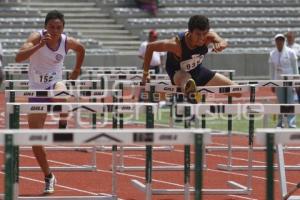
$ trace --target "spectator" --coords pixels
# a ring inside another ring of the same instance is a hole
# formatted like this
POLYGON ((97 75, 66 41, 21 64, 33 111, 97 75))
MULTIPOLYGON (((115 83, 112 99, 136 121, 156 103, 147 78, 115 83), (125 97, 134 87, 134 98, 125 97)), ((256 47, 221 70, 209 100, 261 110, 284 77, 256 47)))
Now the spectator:
POLYGON ((156 16, 158 8, 158 1, 156 0, 135 0, 137 7, 152 14, 154 16, 156 16))
MULTIPOLYGON (((285 41, 285 38, 283 34, 277 34, 274 38, 276 48, 270 52, 269 60, 269 64, 271 73, 271 79, 276 80, 277 80, 281 79, 280 75, 283 74, 298 74, 297 56, 295 52, 290 48, 284 45, 285 41)), ((285 96, 285 88, 280 88, 280 87, 275 90, 278 102, 279 103, 292 103, 294 102, 293 93, 293 88, 286 88, 287 90, 287 96, 285 96)), ((289 128, 296 128, 296 119, 295 115, 287 115, 288 125, 289 128)), ((283 115, 279 115, 278 120, 277 127, 283 128, 284 126, 283 119, 283 115)))
MULTIPOLYGON (((300 62, 300 46, 299 44, 295 42, 295 36, 296 36, 294 32, 290 31, 288 31, 285 35, 287 40, 286 45, 288 47, 294 50, 298 58, 298 70, 299 72, 300 62)), ((300 103, 300 88, 296 88, 296 92, 298 97, 298 103, 300 103)))
MULTIPOLYGON (((149 31, 148 41, 143 41, 139 49, 139 57, 144 60, 146 50, 148 43, 150 43, 156 41, 158 37, 158 33, 154 30, 153 29, 149 31)), ((157 74, 160 72, 160 67, 162 62, 161 61, 161 55, 163 55, 159 52, 154 52, 152 56, 152 58, 150 64, 150 69, 154 70, 156 75, 157 74)))

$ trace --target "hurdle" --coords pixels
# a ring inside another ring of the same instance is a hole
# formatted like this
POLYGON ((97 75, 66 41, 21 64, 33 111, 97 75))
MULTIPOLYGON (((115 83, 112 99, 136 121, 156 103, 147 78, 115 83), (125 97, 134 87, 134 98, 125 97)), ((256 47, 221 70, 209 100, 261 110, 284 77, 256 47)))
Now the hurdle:
MULTIPOLYGON (((91 89, 93 90, 106 87, 104 82, 101 80, 66 80, 62 81, 66 84, 68 90, 73 90, 75 87, 75 90, 80 89, 91 89)), ((12 90, 17 88, 20 89, 28 89, 28 85, 29 81, 27 80, 6 80, 4 83, 6 91, 7 90, 12 90)), ((94 94, 96 94, 95 92, 94 94)))
POLYGON ((292 195, 296 190, 300 188, 300 183, 298 183, 294 189, 288 192, 287 187, 285 169, 285 163, 284 158, 283 145, 289 145, 293 144, 300 145, 300 129, 280 129, 282 130, 274 129, 257 129, 256 132, 257 133, 256 138, 257 143, 262 145, 266 145, 267 149, 266 156, 267 161, 266 176, 267 180, 266 191, 266 199, 271 200, 275 200, 274 189, 274 148, 276 145, 277 155, 277 160, 279 168, 280 189, 281 195, 280 199, 285 200, 293 200, 300 199, 300 195, 292 195))
MULTIPOLYGON (((262 80, 256 81, 252 80, 254 81, 237 81, 238 84, 243 85, 253 84, 253 88, 254 86, 255 88, 250 95, 251 97, 251 95, 255 97, 255 92, 261 88, 266 87, 295 87, 299 85, 300 85, 300 84, 299 80, 262 80)), ((236 171, 243 170, 247 170, 249 166, 234 166, 232 163, 232 157, 233 156, 228 156, 227 163, 228 164, 220 164, 219 163, 218 168, 224 170, 231 171, 238 170, 236 171)), ((228 147, 214 147, 216 148, 210 147, 209 149, 210 151, 214 151, 227 150, 232 154, 231 152, 234 151, 241 151, 248 150, 248 147, 234 147, 230 148, 228 144, 228 147)), ((298 147, 283 147, 287 150, 299 150, 300 148, 298 147)), ((256 151, 265 150, 265 147, 253 147, 253 150, 256 151)), ((262 166, 253 166, 254 171, 255 170, 261 170, 265 168, 262 166)), ((287 166, 288 171, 289 170, 295 170, 300 167, 292 166, 287 166)), ((275 114, 279 114, 281 113, 277 113, 275 114)))
MULTIPOLYGON (((81 99, 86 100, 94 99, 97 100, 102 100, 108 97, 113 97, 113 102, 115 102, 122 97, 121 90, 99 90, 93 89, 95 90, 76 90, 66 91, 44 90, 29 90, 31 91, 25 90, 5 90, 5 96, 6 102, 15 102, 15 99, 19 97, 34 98, 48 98, 50 97, 55 99, 56 98, 62 98, 66 99, 73 98, 76 102, 80 102, 81 99)), ((78 118, 75 118, 75 124, 78 129, 79 127, 78 118)), ((92 124, 95 125, 97 124, 92 124)))
MULTIPOLYGON (((66 85, 68 89, 76 88, 81 89, 81 88, 90 89, 101 89, 99 88, 103 87, 103 82, 100 80, 63 80, 63 81, 66 85)), ((4 83, 5 89, 11 90, 18 89, 28 89, 29 80, 5 80, 4 83)))
MULTIPOLYGON (((115 130, 109 129, 97 130, 93 129, 81 130, 74 129, 66 130, 56 129, 52 130, 39 129, 35 130, 1 130, 1 144, 5 144, 5 153, 6 157, 5 164, 5 200, 26 199, 18 196, 18 169, 16 160, 18 160, 18 154, 13 150, 15 146, 26 145, 80 145, 84 144, 93 145, 101 145, 105 144, 112 145, 141 144, 149 145, 156 144, 160 145, 163 144, 172 144, 176 145, 183 144, 195 144, 195 156, 197 168, 195 172, 195 185, 196 191, 195 200, 202 200, 202 162, 201 158, 203 144, 210 142, 209 130, 199 129, 189 130, 167 129, 157 129, 153 130, 145 129, 125 129, 115 130)), ((118 195, 114 192, 111 196, 107 196, 73 197, 66 197, 69 199, 97 199, 106 200, 111 199, 116 200, 118 195)), ((152 200, 151 185, 151 174, 146 173, 146 179, 147 187, 146 200, 152 200)), ((46 199, 42 197, 34 197, 34 199, 46 199)), ((63 197, 53 197, 53 199, 58 198, 64 199, 63 197)), ((114 171, 112 176, 116 176, 116 171, 114 171)), ((51 199, 51 197, 47 197, 47 199, 51 199)), ((111 186, 116 187, 114 184, 111 186)))
MULTIPOLYGON (((226 113, 230 111, 230 109, 237 109, 239 108, 235 106, 243 106, 241 110, 240 108, 240 113, 257 114, 299 114, 300 110, 300 105, 298 104, 231 104, 227 105, 217 104, 207 104, 203 105, 197 105, 195 106, 199 106, 199 110, 204 109, 206 109, 207 114, 210 113, 210 114, 217 113, 226 113), (214 106, 210 108, 205 108, 210 106, 214 106)), ((232 170, 249 170, 249 166, 232 166, 232 170)), ((292 166, 286 165, 285 168, 289 170, 299 170, 299 166, 292 166)), ((253 171, 254 170, 261 170, 266 168, 266 166, 252 166, 253 171)), ((249 121, 249 125, 250 127, 250 123, 249 121)), ((229 113, 232 114, 234 113, 229 113)), ((249 132, 250 134, 250 129, 249 132)), ((223 165, 218 165, 221 166, 223 165)))
MULTIPOLYGON (((162 93, 167 93, 172 94, 170 93, 175 93, 179 94, 179 93, 183 94, 180 87, 169 85, 163 81, 159 80, 159 84, 155 83, 150 83, 146 84, 145 89, 145 94, 152 94, 150 95, 144 96, 143 100, 147 100, 150 99, 150 103, 151 102, 159 100, 159 94, 162 93)), ((118 170, 123 172, 124 171, 139 171, 144 170, 144 166, 125 166, 125 165, 122 159, 120 166, 117 167, 118 170)), ((185 166, 155 166, 154 165, 153 170, 183 170, 185 166)), ((226 88, 225 86, 223 92, 226 93, 231 92, 233 93, 246 91, 244 90, 249 88, 248 87, 242 86, 237 86, 230 91, 227 90, 227 86, 226 88)), ((224 70, 223 73, 226 72, 230 74, 234 73, 233 72, 232 70, 224 70)), ((200 89, 202 93, 207 93, 207 92, 204 88, 204 87, 200 89)), ((215 87, 214 86, 214 90, 217 90, 219 93, 219 88, 215 87)), ((170 127, 174 126, 170 123, 170 127)), ((191 169, 195 168, 191 165, 191 169)), ((136 81, 135 79, 131 81, 136 81)), ((130 83, 131 79, 129 82, 130 83)))
MULTIPOLYGON (((9 115, 8 120, 9 128, 19 129, 20 113, 68 113, 70 114, 78 112, 97 113, 112 113, 125 114, 123 113, 135 114, 137 115, 144 112, 144 110, 148 109, 146 117, 146 123, 149 118, 155 114, 150 112, 156 112, 157 105, 148 103, 45 103, 41 104, 37 103, 7 103, 7 112, 9 115)), ((96 160, 96 154, 94 153, 91 166, 72 166, 67 168, 61 167, 53 167, 50 169, 57 170, 81 170, 93 170, 97 167, 95 166, 96 160)), ((118 122, 113 114, 113 127, 115 128, 117 127, 116 123, 118 122)), ((27 167, 22 170, 33 170, 38 169, 38 167, 27 167)))
MULTIPOLYGON (((104 79, 99 79, 101 80, 65 80, 63 81, 66 85, 68 89, 73 89, 71 88, 80 89, 94 89, 92 90, 106 88, 105 82, 104 79)), ((28 88, 28 80, 5 80, 4 82, 6 90, 7 89, 12 90, 17 88, 26 89, 28 88)), ((169 151, 170 149, 170 147, 164 148, 166 147, 155 147, 155 150, 165 150, 169 151)), ((136 150, 137 147, 127 147, 124 149, 129 150, 136 150)), ((99 150, 103 150, 103 148, 101 147, 96 148, 99 150)), ((117 75, 119 76, 115 76, 115 78, 120 76, 122 75, 117 75)), ((145 147, 140 147, 140 149, 143 149, 145 147)), ((94 118, 95 118, 95 116, 91 116, 94 118)), ((108 75, 104 75, 104 77, 106 76, 108 75)), ((96 90, 95 93, 97 93, 96 90)), ((109 148, 110 150, 112 149, 110 148, 109 148)))
MULTIPOLYGON (((123 147, 125 146, 121 146, 117 149, 120 150, 120 160, 121 166, 124 166, 124 156, 123 158, 124 151, 138 151, 145 150, 145 147, 138 146, 138 147, 133 146, 129 146, 123 147)), ((140 83, 141 82, 137 80, 133 81, 118 81, 117 79, 112 81, 115 82, 113 87, 111 88, 116 88, 122 91, 122 96, 123 94, 124 89, 128 87, 128 83, 132 82, 136 83, 135 87, 141 87, 140 83)), ((173 147, 169 146, 158 146, 154 147, 154 150, 161 151, 168 151, 173 150, 173 147)), ((104 146, 97 147, 97 150, 102 151, 110 151, 113 149, 110 147, 105 146, 104 146)), ((122 129, 124 123, 122 119, 123 119, 123 114, 120 114, 119 119, 120 117, 120 126, 122 129)), ((117 165, 117 170, 122 171, 124 170, 118 166, 117 165)), ((124 98, 119 98, 119 102, 123 102, 124 98)))
MULTIPOLYGON (((118 70, 135 70, 139 68, 136 66, 123 66, 119 65, 117 66, 111 65, 113 66, 83 66, 80 68, 85 69, 98 70, 99 68, 103 70, 109 70, 113 69, 118 70)), ((5 65, 4 68, 24 68, 24 69, 29 67, 29 63, 8 63, 6 67, 5 65)), ((63 65, 63 69, 66 69, 65 65, 64 67, 63 65)))
MULTIPOLYGON (((87 90, 85 91, 81 90, 63 91, 47 90, 41 91, 33 90, 29 91, 25 90, 6 90, 5 92, 6 102, 15 102, 15 98, 19 96, 24 97, 45 98, 49 97, 54 98, 68 98, 73 97, 79 102, 79 98, 94 99, 102 99, 111 96, 113 97, 113 102, 117 102, 117 98, 120 98, 121 91, 117 90, 87 90)), ((96 147, 45 147, 45 149, 50 150, 54 150, 58 151, 63 150, 87 150, 85 151, 91 150, 92 155, 90 165, 85 165, 73 167, 52 167, 52 171, 96 171, 96 147)), ((26 171, 39 170, 39 167, 31 167, 27 166, 25 167, 20 167, 20 171, 26 171)), ((75 124, 78 129, 79 127, 78 119, 80 119, 76 114, 75 119, 75 124)), ((93 117, 92 126, 96 129, 96 121, 93 117)), ((7 119, 6 124, 6 127, 9 127, 9 121, 7 119)), ((20 149, 28 150, 31 148, 25 147, 20 149)), ((6 120, 8 117, 8 112, 4 112, 6 113, 6 120)), ((21 122, 18 123, 21 124, 21 122)))
MULTIPOLYGON (((143 74, 143 70, 116 70, 112 69, 108 70, 104 70, 99 68, 96 70, 86 69, 82 70, 81 75, 85 75, 104 74, 143 74)), ((14 68, 10 69, 4 68, 3 71, 5 75, 5 80, 8 80, 13 79, 14 76, 20 76, 24 75, 28 76, 28 69, 24 68, 20 69, 21 68, 14 68)), ((73 71, 68 69, 64 69, 62 70, 63 76, 66 79, 68 79, 70 74, 73 71)), ((154 71, 152 70, 149 71, 150 74, 154 74, 154 71)))
MULTIPOLYGON (((189 110, 191 112, 184 116, 187 117, 194 115, 198 118, 205 114, 232 114, 230 115, 237 114, 242 114, 240 113, 250 114, 254 115, 262 112, 262 108, 261 104, 191 104, 181 103, 176 105, 179 107, 183 107, 185 111, 189 110)), ((238 194, 249 194, 252 190, 252 165, 251 148, 249 148, 249 160, 248 162, 249 166, 248 168, 249 172, 247 178, 247 185, 245 186, 239 183, 232 181, 227 182, 232 189, 209 189, 203 188, 203 194, 215 194, 219 195, 238 194)), ((178 194, 184 194, 186 189, 152 189, 152 193, 157 195, 178 194)), ((136 181, 132 181, 133 185, 142 191, 145 191, 145 185, 140 182, 135 180, 136 181)), ((274 104, 270 104, 265 107, 270 113, 273 109, 272 105, 274 104)), ((255 128, 249 123, 249 124, 249 129, 255 128)), ((286 108, 284 104, 282 108, 286 108)), ((300 112, 300 104, 298 107, 300 112)), ((245 86, 241 88, 246 88, 245 86)), ((190 190, 193 192, 193 189, 190 190)), ((253 135, 250 136, 253 137, 253 135)))

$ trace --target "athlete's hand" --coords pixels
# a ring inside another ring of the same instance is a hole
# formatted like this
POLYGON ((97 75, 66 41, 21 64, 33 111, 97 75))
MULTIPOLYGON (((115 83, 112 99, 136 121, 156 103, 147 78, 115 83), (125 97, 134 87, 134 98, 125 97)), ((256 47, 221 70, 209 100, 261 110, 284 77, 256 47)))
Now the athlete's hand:
POLYGON ((78 69, 75 68, 72 72, 69 78, 71 80, 76 80, 80 74, 81 73, 81 69, 80 68, 78 69))
POLYGON ((227 46, 221 43, 213 43, 213 47, 212 51, 215 52, 219 52, 223 51, 226 47, 227 46))
POLYGON ((40 42, 41 46, 43 46, 48 42, 52 40, 51 34, 50 34, 46 32, 45 33, 42 37, 40 42))

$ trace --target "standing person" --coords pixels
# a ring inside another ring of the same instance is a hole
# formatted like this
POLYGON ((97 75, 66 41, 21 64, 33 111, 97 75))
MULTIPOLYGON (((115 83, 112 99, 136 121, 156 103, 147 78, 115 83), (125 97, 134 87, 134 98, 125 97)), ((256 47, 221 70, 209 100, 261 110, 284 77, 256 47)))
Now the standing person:
MULTIPOLYGON (((158 35, 158 33, 153 29, 149 31, 148 40, 141 43, 139 50, 139 59, 140 57, 143 61, 144 60, 147 46, 149 43, 157 41, 158 35)), ((160 73, 161 59, 161 52, 153 52, 152 58, 150 64, 150 69, 153 69, 155 72, 155 74, 159 74, 160 73)))
MULTIPOLYGON (((231 80, 220 74, 212 71, 204 67, 202 63, 205 55, 208 53, 208 45, 213 44, 213 52, 221 52, 228 46, 227 42, 223 39, 215 32, 210 29, 209 19, 205 16, 201 15, 195 15, 190 18, 188 24, 188 31, 179 33, 176 37, 169 39, 149 43, 145 54, 144 65, 143 83, 146 82, 149 76, 149 72, 148 72, 151 59, 154 51, 160 52, 163 51, 167 51, 166 70, 171 80, 172 84, 181 87, 191 102, 195 102, 195 99, 191 101, 191 97, 199 96, 196 94, 196 86, 217 86, 230 85, 235 84, 231 80)), ((240 94, 236 94, 233 96, 240 96, 240 94)), ((196 102, 200 100, 197 98, 196 102)))
MULTIPOLYGON (((286 45, 288 47, 294 50, 297 56, 298 60, 297 65, 298 63, 298 73, 300 70, 299 71, 300 64, 300 44, 296 43, 295 40, 296 36, 295 32, 291 31, 288 31, 285 35, 287 40, 286 45)), ((295 87, 298 99, 298 103, 300 103, 300 89, 298 86, 296 89, 295 87)))
MULTIPOLYGON (((284 45, 285 41, 285 38, 283 34, 277 34, 274 38, 276 48, 270 52, 269 61, 270 70, 271 74, 271 79, 276 80, 277 80, 281 79, 280 75, 283 74, 298 74, 297 56, 294 50, 284 45)), ((276 88, 275 92, 276 92, 277 99, 279 103, 288 103, 290 104, 294 102, 293 88, 287 88, 276 88), (286 89, 287 93, 287 95, 285 95, 285 89, 286 89)), ((289 128, 296 128, 296 119, 295 115, 287 115, 288 125, 289 128)), ((283 116, 279 114, 277 126, 283 128, 284 126, 283 120, 283 116)))
MULTIPOLYGON (((46 14, 44 29, 31 33, 27 40, 20 49, 15 58, 16 62, 21 62, 29 59, 30 63, 29 70, 29 89, 38 90, 46 90, 50 89, 59 90, 66 90, 66 87, 62 81, 62 71, 64 59, 70 49, 76 51, 76 61, 74 69, 70 76, 70 79, 76 79, 80 75, 80 71, 85 55, 85 49, 83 45, 72 37, 67 37, 63 32, 65 23, 64 16, 61 12, 54 10, 46 14)), ((42 146, 32 146, 33 152, 45 176, 45 188, 44 193, 47 194, 53 193, 56 179, 52 172, 50 170, 46 156, 46 152, 42 146)), ((28 120, 29 128, 38 129, 43 128, 47 114, 28 114, 28 120)), ((29 102, 45 102, 54 101, 54 99, 43 99, 31 98, 29 102)), ((65 119, 59 121, 59 128, 66 128, 67 122, 65 119)), ((66 114, 60 116, 66 118, 66 114)))

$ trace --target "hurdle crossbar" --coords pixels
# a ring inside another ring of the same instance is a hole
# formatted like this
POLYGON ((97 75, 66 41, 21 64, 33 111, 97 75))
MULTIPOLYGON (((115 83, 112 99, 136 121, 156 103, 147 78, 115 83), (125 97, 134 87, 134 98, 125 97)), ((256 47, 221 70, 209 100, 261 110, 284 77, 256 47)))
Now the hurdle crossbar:
MULTIPOLYGON (((68 87, 81 88, 85 88, 92 89, 90 88, 97 89, 104 89, 102 88, 103 84, 103 81, 99 80, 63 80, 63 81, 67 86, 68 87)), ((4 85, 6 89, 15 89, 16 87, 19 88, 28 88, 29 82, 29 80, 5 80, 4 83, 4 85)))

